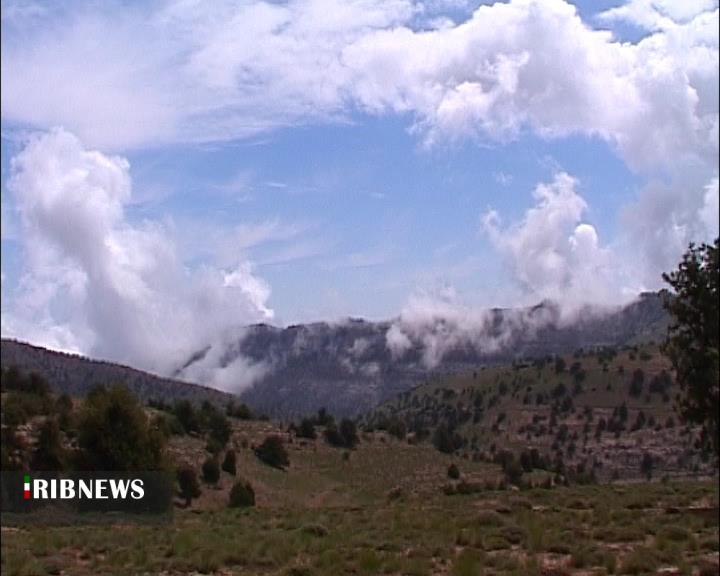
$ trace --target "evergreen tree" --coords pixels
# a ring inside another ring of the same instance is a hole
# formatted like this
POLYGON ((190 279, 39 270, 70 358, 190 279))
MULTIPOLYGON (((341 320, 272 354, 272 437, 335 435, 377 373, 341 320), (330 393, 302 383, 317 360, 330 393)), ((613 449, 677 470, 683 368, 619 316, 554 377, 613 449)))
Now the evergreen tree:
POLYGON ((210 457, 203 462, 202 469, 202 473, 204 482, 208 484, 215 484, 219 481, 220 475, 220 468, 218 462, 214 457, 210 457))
POLYGON ((238 481, 232 487, 229 498, 229 507, 247 507, 255 505, 255 493, 251 483, 244 481, 238 481))
POLYGON ((103 388, 97 389, 89 393, 79 417, 78 430, 78 441, 82 454, 81 465, 89 469, 109 471, 136 470, 155 470, 163 468, 163 449, 164 439, 161 432, 150 427, 144 410, 135 397, 126 387, 118 385, 107 390, 103 388))
POLYGON ((66 461, 66 455, 62 443, 60 429, 56 420, 52 419, 48 419, 41 427, 39 433, 37 443, 31 459, 31 469, 37 471, 60 471, 64 469, 66 461))
POLYGON ((222 470, 234 476, 237 472, 236 465, 236 455, 235 451, 231 449, 226 452, 222 465, 222 470))
POLYGON ((186 507, 189 507, 193 498, 199 497, 201 493, 200 487, 195 470, 190 466, 184 466, 177 470, 177 479, 179 487, 179 494, 185 501, 186 507))
POLYGON ((720 271, 719 242, 717 238, 712 245, 704 244, 697 246, 691 244, 676 269, 668 274, 663 274, 663 279, 672 287, 674 294, 665 299, 665 306, 673 318, 663 350, 672 363, 678 383, 682 391, 678 407, 681 414, 688 421, 703 424, 717 457, 720 444, 720 434, 718 423, 720 408, 719 355, 719 321, 718 286, 720 282, 720 271))
POLYGON ((278 436, 267 436, 262 444, 255 449, 255 454, 261 461, 270 466, 282 469, 289 465, 289 457, 281 438, 278 436))

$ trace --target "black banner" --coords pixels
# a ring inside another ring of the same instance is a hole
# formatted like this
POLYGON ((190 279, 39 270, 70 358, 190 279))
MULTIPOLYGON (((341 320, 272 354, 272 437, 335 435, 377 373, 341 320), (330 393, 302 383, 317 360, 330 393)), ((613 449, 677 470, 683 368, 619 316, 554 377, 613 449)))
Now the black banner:
POLYGON ((136 472, 18 472, 2 471, 0 475, 0 522, 4 525, 31 523, 48 523, 55 524, 95 522, 169 521, 173 517, 174 477, 171 473, 154 471, 136 472))

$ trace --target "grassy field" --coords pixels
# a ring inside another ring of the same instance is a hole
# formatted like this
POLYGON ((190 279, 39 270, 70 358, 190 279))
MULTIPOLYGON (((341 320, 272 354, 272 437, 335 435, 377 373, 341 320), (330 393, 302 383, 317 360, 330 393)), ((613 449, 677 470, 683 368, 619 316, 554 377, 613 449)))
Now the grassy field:
MULTIPOLYGON (((718 574, 718 490, 715 482, 628 483, 519 490, 484 489, 472 494, 445 495, 446 486, 463 481, 478 484, 501 476, 499 466, 444 455, 427 444, 412 445, 381 433, 365 434, 359 447, 348 454, 319 440, 288 443, 291 465, 284 471, 265 466, 255 458, 251 446, 275 427, 267 422, 245 422, 236 426, 232 441, 238 451, 238 476, 250 479, 258 495, 255 509, 227 509, 226 504, 233 477, 224 472, 218 488, 203 485, 203 493, 189 509, 177 508, 173 523, 156 526, 127 525, 2 528, 2 575, 61 574, 95 575, 112 574, 180 574, 375 575, 470 575, 657 574, 667 568, 669 574, 718 574), (447 466, 454 461, 460 467, 461 479, 448 479, 447 466)), ((172 441, 176 456, 195 463, 203 457, 202 441, 183 436, 172 441)))

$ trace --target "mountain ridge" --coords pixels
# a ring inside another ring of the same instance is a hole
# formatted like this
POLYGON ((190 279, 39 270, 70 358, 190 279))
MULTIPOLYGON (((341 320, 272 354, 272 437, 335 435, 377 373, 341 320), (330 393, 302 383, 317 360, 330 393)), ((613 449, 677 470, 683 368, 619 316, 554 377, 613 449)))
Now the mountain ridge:
POLYGON ((126 365, 53 350, 13 339, 3 338, 0 341, 0 364, 4 369, 14 366, 25 372, 37 372, 49 382, 54 391, 75 396, 83 396, 95 386, 123 383, 142 400, 190 400, 196 402, 207 400, 215 404, 223 405, 233 398, 232 394, 198 384, 161 377, 126 365))
POLYGON ((353 317, 341 322, 317 322, 280 327, 267 324, 249 325, 217 351, 210 345, 189 356, 186 362, 169 377, 158 376, 123 365, 50 350, 9 339, 2 339, 1 364, 41 373, 61 391, 76 395, 84 394, 95 385, 123 381, 142 399, 189 399, 195 401, 208 400, 217 404, 227 403, 233 395, 208 386, 209 382, 192 376, 192 370, 202 363, 217 362, 209 369, 225 367, 240 359, 269 368, 250 388, 239 393, 239 397, 255 409, 277 418, 288 419, 312 413, 322 406, 338 416, 357 416, 393 397, 414 388, 436 375, 459 372, 515 360, 568 353, 583 347, 591 348, 624 346, 661 340, 670 320, 662 305, 663 293, 645 293, 631 304, 603 314, 582 314, 572 323, 560 323, 560 308, 548 301, 525 309, 493 309, 486 312, 481 337, 500 339, 499 347, 483 349, 471 338, 454 342, 447 319, 437 318, 422 329, 433 338, 432 343, 447 346, 436 365, 427 365, 427 344, 415 341, 399 355, 389 346, 388 336, 392 328, 400 326, 401 318, 376 322, 353 317))
MULTIPOLYGON (((438 373, 448 373, 525 358, 569 353, 580 347, 626 346, 662 340, 666 334, 669 318, 663 307, 664 293, 642 293, 636 301, 603 314, 588 314, 567 325, 560 322, 560 309, 547 302, 525 309, 495 309, 488 311, 487 335, 503 334, 510 324, 508 340, 496 350, 483 351, 470 340, 460 341, 457 346, 449 347, 437 364, 429 367, 423 363, 426 350, 415 342, 397 358, 388 345, 388 334, 398 320, 374 322, 357 319, 332 323, 322 322, 295 325, 284 328, 261 324, 248 327, 242 337, 228 344, 219 355, 226 366, 241 356, 253 362, 268 362, 272 368, 250 388, 239 395, 243 400, 254 407, 277 417, 290 418, 313 412, 321 405, 337 415, 355 416, 397 394, 402 393, 438 373), (523 332, 525 326, 533 326, 537 317, 547 322, 532 333, 523 332)), ((427 328, 441 345, 450 339, 444 319, 438 319, 427 328)))

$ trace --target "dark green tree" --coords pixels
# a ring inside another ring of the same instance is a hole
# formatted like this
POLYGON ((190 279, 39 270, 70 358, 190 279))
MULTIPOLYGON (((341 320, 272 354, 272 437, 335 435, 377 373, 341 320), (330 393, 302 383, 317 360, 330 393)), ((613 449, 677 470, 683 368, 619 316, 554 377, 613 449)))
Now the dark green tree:
POLYGON ((200 419, 196 410, 191 402, 187 400, 183 400, 176 402, 173 408, 173 413, 184 429, 185 433, 196 432, 200 432, 200 419))
POLYGON ((279 436, 268 436, 255 450, 255 454, 261 461, 270 466, 282 469, 289 465, 289 457, 282 440, 279 436))
POLYGON ((651 480, 654 467, 654 461, 652 456, 648 453, 644 452, 642 457, 641 464, 641 473, 645 476, 648 481, 651 480))
POLYGON ((60 471, 64 469, 66 462, 66 453, 63 445, 59 426, 55 419, 47 419, 40 428, 36 446, 31 459, 31 469, 38 471, 60 471))
POLYGON ((195 470, 190 466, 183 466, 177 470, 177 479, 179 487, 179 496, 184 499, 186 507, 189 507, 193 498, 199 497, 201 493, 200 487, 195 470))
POLYGON ((72 421, 73 403, 71 397, 66 394, 62 394, 56 399, 55 404, 58 420, 58 424, 61 430, 68 431, 72 426, 72 421))
POLYGON ((300 438, 315 439, 317 435, 316 433, 314 424, 312 420, 308 418, 303 418, 298 426, 296 431, 296 435, 300 438))
POLYGON ((3 426, 0 432, 0 445, 1 449, 0 462, 0 469, 4 471, 25 469, 23 458, 23 454, 26 446, 24 441, 17 433, 15 428, 8 426, 3 426))
POLYGON ((452 453, 461 446, 461 438, 448 426, 444 423, 440 423, 436 428, 433 435, 433 445, 440 451, 446 453, 452 453))
POLYGON ((644 380, 645 380, 643 371, 641 368, 637 368, 633 373, 629 389, 629 393, 631 397, 637 398, 642 394, 643 390, 644 380))
POLYGON ((164 468, 163 455, 164 438, 160 431, 151 428, 144 410, 133 394, 125 386, 117 385, 108 389, 100 388, 89 393, 79 415, 78 428, 78 441, 81 452, 81 466, 89 469, 109 471, 138 470, 156 470, 164 468))
POLYGON ((234 450, 231 449, 226 452, 222 465, 222 470, 232 475, 236 475, 237 469, 236 458, 236 454, 234 450))
POLYGON ((342 419, 338 427, 333 420, 327 425, 324 434, 326 440, 331 446, 353 449, 359 441, 356 423, 349 419, 342 419))
POLYGON ((229 422, 224 414, 218 410, 214 410, 207 416, 207 427, 209 436, 209 440, 224 448, 230 438, 232 433, 232 429, 229 422))
POLYGON ((666 298, 664 304, 673 319, 663 351, 670 360, 676 375, 676 379, 681 389, 678 405, 679 413, 688 421, 703 425, 717 458, 720 445, 718 422, 720 408, 719 357, 719 310, 718 306, 720 274, 719 242, 717 238, 713 244, 691 245, 676 269, 668 274, 663 274, 663 278, 672 288, 673 293, 666 298))
POLYGON ((253 487, 249 482, 243 481, 238 481, 232 487, 229 498, 229 507, 249 507, 255 505, 255 495, 253 487))
POLYGON ((217 460, 213 456, 205 460, 202 466, 202 473, 204 482, 208 484, 215 484, 219 481, 220 475, 220 467, 217 460))
POLYGON ((343 446, 347 448, 354 448, 358 444, 359 440, 356 423, 349 419, 345 418, 340 421, 339 430, 340 434, 343 440, 343 446))
POLYGON ((318 410, 316 421, 317 425, 322 426, 327 426, 334 421, 334 417, 327 412, 326 408, 323 407, 318 410))

